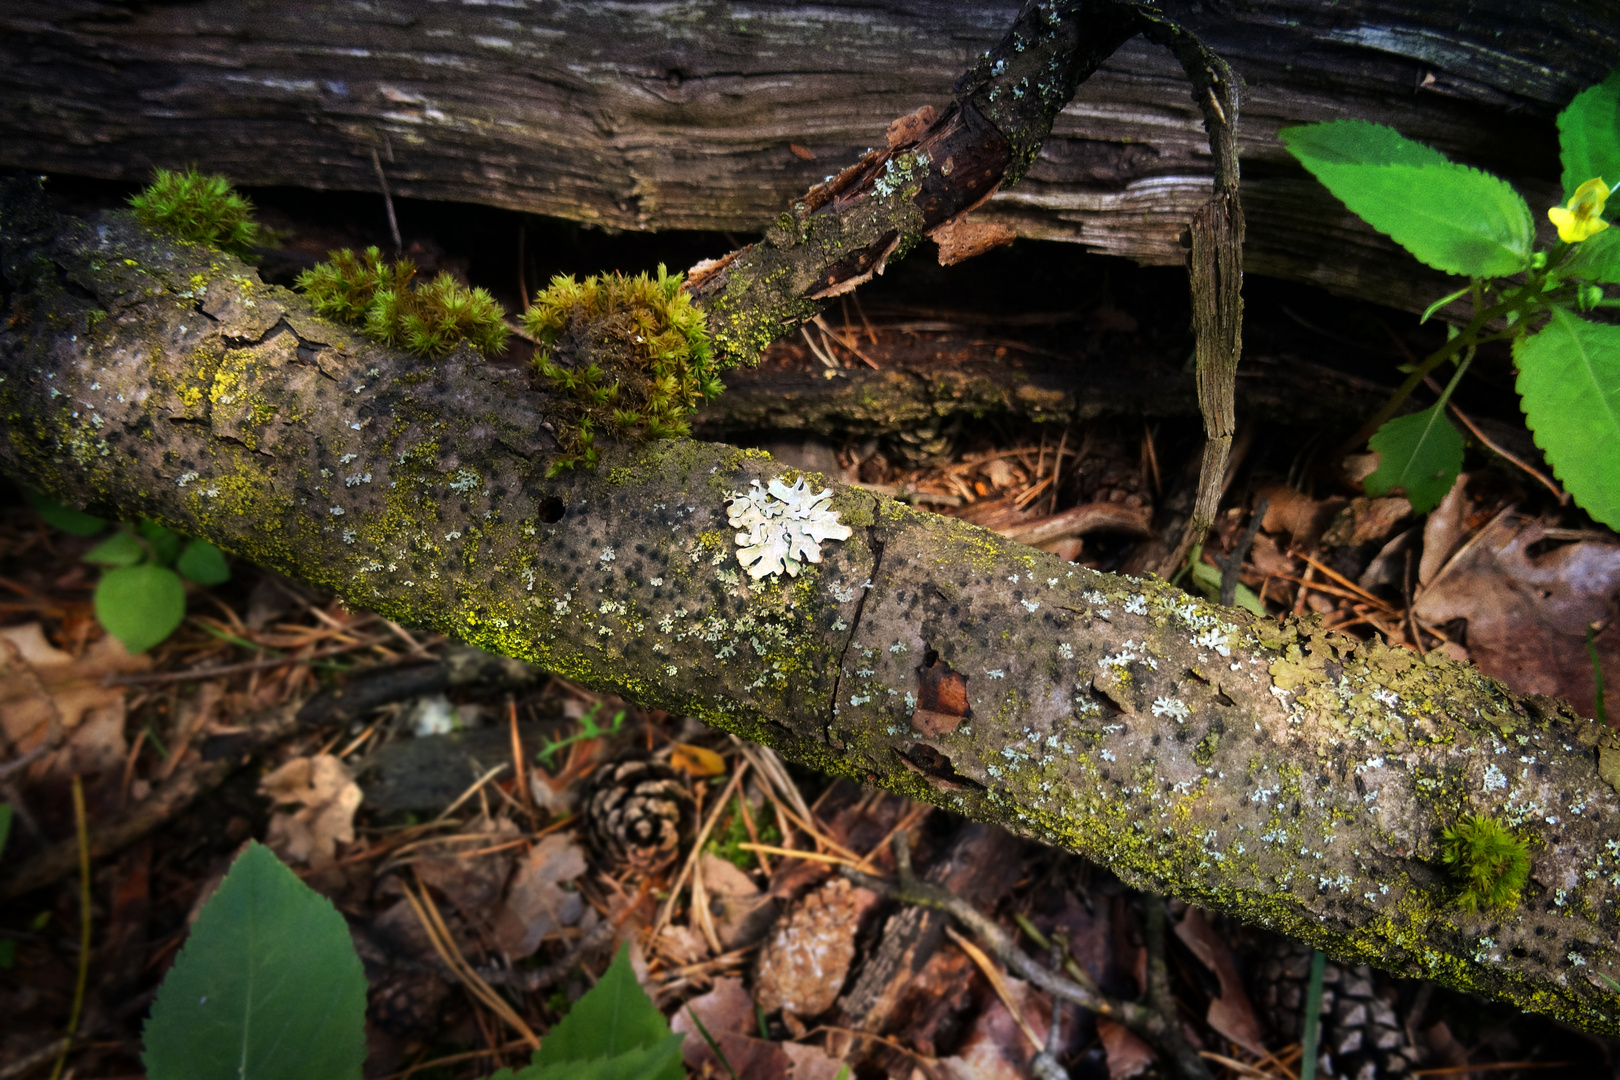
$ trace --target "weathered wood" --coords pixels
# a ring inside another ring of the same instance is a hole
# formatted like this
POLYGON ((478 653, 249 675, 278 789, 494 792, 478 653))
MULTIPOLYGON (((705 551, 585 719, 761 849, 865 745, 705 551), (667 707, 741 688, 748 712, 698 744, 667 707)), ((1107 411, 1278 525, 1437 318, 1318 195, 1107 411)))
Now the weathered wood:
MULTIPOLYGON (((204 0, 185 4, 12 0, 0 8, 0 165, 139 181, 153 165, 199 164, 245 183, 376 191, 375 150, 397 195, 488 203, 622 229, 688 228, 759 231, 818 180, 882 141, 889 121, 924 104, 946 105, 953 77, 1003 35, 1017 1, 893 0, 855 5, 755 2, 453 5, 414 0, 390 4, 293 5, 264 0, 204 0)), ((1538 208, 1550 204, 1557 171, 1552 117, 1577 91, 1603 77, 1620 49, 1618 0, 1486 1, 1467 5, 1269 0, 1216 10, 1175 0, 1164 10, 1202 36, 1247 83, 1241 135, 1249 269, 1415 310, 1445 291, 1439 280, 1352 219, 1282 153, 1277 127, 1346 115, 1375 119, 1515 180, 1538 208)), ((1019 230, 1157 264, 1183 261, 1179 238, 1209 190, 1209 148, 1186 79, 1169 51, 1137 38, 1106 62, 1061 115, 1028 175, 975 215, 1019 230)))

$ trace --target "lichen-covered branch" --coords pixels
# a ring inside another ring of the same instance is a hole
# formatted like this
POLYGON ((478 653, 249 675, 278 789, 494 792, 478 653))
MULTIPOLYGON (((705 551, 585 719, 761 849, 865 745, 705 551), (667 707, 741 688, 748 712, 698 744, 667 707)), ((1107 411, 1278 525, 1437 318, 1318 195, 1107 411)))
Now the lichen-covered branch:
POLYGON ((523 370, 485 363, 464 348, 431 363, 364 342, 231 258, 150 235, 121 212, 78 223, 51 214, 30 179, 0 189, 0 460, 8 474, 70 503, 128 519, 144 515, 386 614, 764 742, 811 766, 890 788, 1088 855, 1128 880, 1313 941, 1337 955, 1492 995, 1599 1030, 1620 1033, 1616 898, 1620 893, 1619 797, 1604 776, 1620 775, 1606 732, 1543 701, 1517 698, 1468 667, 1323 631, 1312 621, 1277 624, 1204 603, 1162 583, 1097 574, 961 523, 836 485, 830 507, 853 535, 820 542, 820 562, 753 580, 739 562, 727 496, 785 475, 766 455, 684 440, 610 452, 601 468, 547 481, 549 399, 523 370), (1530 843, 1531 877, 1515 904, 1469 912, 1443 855, 1443 831, 1467 814, 1489 815, 1530 843))

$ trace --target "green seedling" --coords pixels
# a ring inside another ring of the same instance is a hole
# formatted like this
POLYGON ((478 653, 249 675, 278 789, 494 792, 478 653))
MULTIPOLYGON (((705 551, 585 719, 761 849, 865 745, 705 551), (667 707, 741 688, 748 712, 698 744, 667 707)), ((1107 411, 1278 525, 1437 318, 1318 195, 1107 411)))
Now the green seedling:
POLYGON ((466 287, 446 272, 425 283, 414 282, 418 268, 410 260, 386 261, 376 246, 357 254, 348 248, 332 253, 328 260, 299 275, 296 283, 309 297, 318 314, 359 326, 366 336, 379 343, 407 350, 427 358, 441 358, 463 340, 487 356, 503 352, 510 332, 505 323, 505 311, 486 289, 466 287))
MULTIPOLYGON (((98 622, 132 654, 141 653, 165 641, 182 622, 187 602, 182 578, 203 585, 218 585, 229 579, 230 572, 221 551, 206 541, 188 537, 147 520, 133 526, 119 525, 114 533, 83 555, 84 561, 104 568, 92 599, 98 622)), ((107 521, 56 503, 37 493, 29 493, 30 502, 48 523, 80 537, 98 536, 106 527, 107 521)))
POLYGON ((1447 828, 1443 833, 1442 856, 1460 882, 1459 906, 1471 912, 1510 906, 1515 903, 1528 876, 1530 861, 1526 842, 1493 819, 1483 815, 1466 815, 1455 825, 1447 828))
POLYGON ((252 219, 253 203, 236 191, 224 176, 199 174, 194 167, 183 172, 156 169, 151 184, 128 200, 137 219, 150 228, 167 232, 183 242, 202 244, 237 254, 245 253, 260 237, 260 226, 252 219))
POLYGON ((618 734, 627 713, 623 709, 616 713, 608 727, 604 729, 595 722, 595 718, 601 707, 601 702, 595 702, 581 718, 581 730, 560 740, 555 741, 547 739, 543 748, 536 753, 536 759, 547 768, 551 768, 553 756, 556 752, 574 743, 618 734))
POLYGON ((1410 370, 1407 380, 1367 425, 1380 464, 1364 483, 1369 496, 1403 490, 1417 512, 1430 510, 1452 487, 1463 463, 1464 439, 1446 416, 1446 407, 1481 344, 1509 341, 1518 374, 1516 386, 1528 426, 1566 490, 1596 521, 1620 529, 1620 326, 1585 317, 1596 309, 1620 306, 1603 287, 1620 283, 1620 230, 1610 229, 1608 199, 1620 182, 1620 68, 1603 82, 1580 93, 1558 117, 1565 202, 1546 211, 1559 236, 1557 244, 1538 251, 1531 208, 1509 184, 1495 176, 1452 162, 1437 151, 1372 122, 1342 120, 1285 129, 1278 134, 1289 151, 1351 210, 1430 267, 1468 278, 1468 284, 1431 304, 1423 320, 1453 301, 1466 300, 1473 313, 1442 345, 1410 370), (1433 406, 1407 415, 1394 415, 1425 377, 1448 363, 1454 370, 1433 406))
POLYGON ((705 328, 705 317, 682 288, 683 274, 670 275, 661 264, 656 277, 614 274, 577 281, 571 276, 556 276, 521 317, 526 330, 539 345, 533 364, 559 398, 563 453, 550 465, 551 476, 578 466, 593 467, 599 459, 598 434, 623 442, 689 435, 689 418, 701 402, 718 396, 723 389, 705 328))
MULTIPOLYGON (((253 842, 236 860, 212 897, 202 906, 185 947, 161 985, 144 1031, 144 1060, 150 1080, 302 1080, 360 1080, 365 1053, 366 979, 343 916, 323 897, 306 886, 266 848, 253 842)), ((662 1015, 637 982, 625 946, 601 978, 547 1034, 525 1068, 500 1070, 489 1080, 682 1080, 681 1035, 671 1033, 662 1015)))

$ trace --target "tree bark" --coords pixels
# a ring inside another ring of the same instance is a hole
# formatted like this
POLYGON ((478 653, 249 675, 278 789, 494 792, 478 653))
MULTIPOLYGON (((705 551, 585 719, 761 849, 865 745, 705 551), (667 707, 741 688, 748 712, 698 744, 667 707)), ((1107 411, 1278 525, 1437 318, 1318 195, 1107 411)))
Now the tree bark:
POLYGON ((231 258, 155 236, 118 211, 84 223, 54 216, 31 180, 1 187, 0 458, 8 474, 67 501, 118 517, 146 516, 388 615, 761 741, 812 767, 873 783, 1088 855, 1130 882, 1297 935, 1344 957, 1494 996, 1601 1031, 1620 1034, 1619 947, 1620 859, 1612 835, 1620 798, 1604 777, 1620 771, 1607 731, 1548 702, 1515 697, 1471 668, 1323 631, 1314 620, 1273 623, 1194 599, 1162 583, 1094 573, 964 524, 838 486, 831 505, 853 532, 796 575, 750 579, 738 564, 727 495, 781 475, 767 455, 683 440, 610 450, 601 469, 546 480, 552 404, 523 371, 485 363, 464 349, 434 363, 366 343, 231 258), (1468 913, 1440 857, 1441 831, 1464 813, 1490 814, 1529 840, 1534 870, 1520 902, 1503 911, 1468 913))
MULTIPOLYGON (((0 166, 143 181, 151 166, 201 165, 239 181, 376 192, 378 162, 396 195, 491 204, 622 229, 762 230, 819 178, 881 143, 888 120, 925 104, 945 107, 952 76, 1000 38, 1019 4, 888 0, 849 8, 796 2, 448 5, 415 0, 379 7, 206 0, 188 4, 14 0, 0 9, 0 166)), ((1378 121, 1515 181, 1539 210, 1556 198, 1555 112, 1612 66, 1620 27, 1616 0, 1485 1, 1466 7, 1373 1, 1265 0, 1227 9, 1170 0, 1165 12, 1201 35, 1247 83, 1241 146, 1248 222, 1247 269, 1417 311, 1450 288, 1348 214, 1292 162, 1274 136, 1280 126, 1350 115, 1378 121)), ((1152 263, 1181 264, 1181 235, 1210 190, 1209 149, 1182 71, 1167 51, 1138 37, 1109 59, 1062 114, 1021 184, 999 192, 975 219, 1152 263)))

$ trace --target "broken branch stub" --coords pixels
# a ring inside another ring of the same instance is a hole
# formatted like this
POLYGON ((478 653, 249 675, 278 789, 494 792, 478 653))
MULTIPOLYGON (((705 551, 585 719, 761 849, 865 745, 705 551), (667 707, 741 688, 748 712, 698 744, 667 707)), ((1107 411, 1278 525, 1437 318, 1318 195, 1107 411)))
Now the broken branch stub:
POLYGON ((753 579, 740 561, 728 497, 796 480, 760 453, 678 439, 610 452, 599 470, 547 481, 549 398, 522 376, 460 351, 434 363, 374 345, 312 315, 304 298, 266 285, 237 260, 154 236, 117 211, 85 224, 52 216, 31 179, 0 186, 0 407, 6 420, 0 455, 7 473, 72 505, 160 522, 387 615, 763 742, 812 767, 886 787, 1087 855, 1133 883, 1302 937, 1340 956, 1497 997, 1601 1031, 1620 1032, 1615 900, 1620 891, 1619 797, 1598 771, 1609 733, 1540 699, 1517 698, 1469 667, 1327 632, 1311 619, 1277 624, 1191 598, 1162 582, 1094 573, 974 527, 838 485, 824 507, 851 535, 819 540, 820 561, 753 579), (1442 831, 1466 814, 1491 816, 1528 842, 1532 875, 1515 905, 1468 913, 1442 857, 1442 831), (935 731, 914 724, 930 652, 962 678, 934 689, 935 731))

